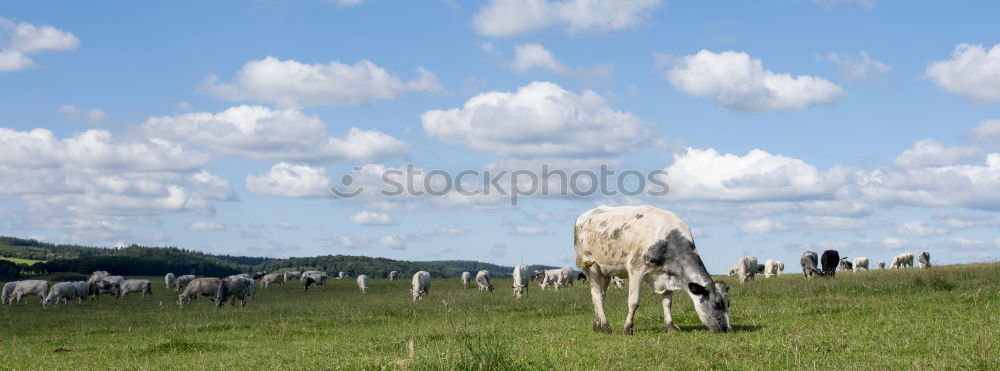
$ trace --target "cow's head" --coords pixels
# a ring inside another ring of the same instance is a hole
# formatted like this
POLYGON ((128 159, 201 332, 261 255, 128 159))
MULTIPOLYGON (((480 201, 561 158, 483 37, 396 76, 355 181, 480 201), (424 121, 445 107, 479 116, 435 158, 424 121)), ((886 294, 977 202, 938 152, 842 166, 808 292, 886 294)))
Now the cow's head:
POLYGON ((697 312, 701 320, 711 331, 718 332, 732 332, 728 310, 730 305, 728 293, 728 285, 721 281, 715 281, 707 287, 691 281, 688 285, 697 312))

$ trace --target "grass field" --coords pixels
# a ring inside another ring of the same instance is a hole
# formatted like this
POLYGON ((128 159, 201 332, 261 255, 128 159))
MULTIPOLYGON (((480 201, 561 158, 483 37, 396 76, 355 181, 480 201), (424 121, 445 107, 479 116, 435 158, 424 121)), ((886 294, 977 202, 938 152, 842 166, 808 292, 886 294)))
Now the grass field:
POLYGON ((152 298, 129 297, 118 301, 104 297, 97 303, 43 310, 34 297, 27 305, 0 308, 0 367, 13 369, 66 368, 190 369, 219 368, 319 369, 324 368, 370 369, 406 367, 416 369, 618 369, 674 367, 764 369, 807 368, 836 369, 959 368, 1000 369, 1000 263, 838 274, 836 278, 807 281, 799 274, 759 280, 743 286, 731 282, 732 320, 736 333, 711 333, 700 323, 687 295, 674 295, 673 316, 681 331, 663 333, 659 302, 645 286, 633 336, 622 335, 626 291, 610 288, 608 311, 614 334, 592 333, 589 286, 578 284, 568 290, 542 292, 533 284, 526 299, 514 301, 507 280, 496 280, 493 294, 461 289, 456 279, 434 279, 429 298, 414 304, 408 291, 409 281, 371 280, 369 295, 360 296, 353 280, 330 280, 327 288, 305 293, 299 284, 259 290, 256 303, 246 308, 216 310, 203 298, 184 308, 177 308, 175 292, 165 290, 158 277, 152 298), (412 340, 414 355, 410 358, 407 343, 412 340))
POLYGON ((40 262, 40 260, 32 260, 28 259, 12 258, 4 257, 0 256, 0 260, 5 260, 13 262, 18 264, 22 264, 31 265, 35 263, 40 262))

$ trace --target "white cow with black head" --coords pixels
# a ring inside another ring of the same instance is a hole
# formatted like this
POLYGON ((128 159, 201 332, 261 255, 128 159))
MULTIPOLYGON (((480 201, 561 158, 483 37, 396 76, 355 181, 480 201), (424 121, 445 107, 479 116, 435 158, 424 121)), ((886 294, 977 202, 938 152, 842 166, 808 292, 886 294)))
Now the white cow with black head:
POLYGON ((528 284, 527 267, 524 265, 518 265, 514 267, 512 275, 513 281, 512 285, 514 297, 518 299, 527 294, 528 284))

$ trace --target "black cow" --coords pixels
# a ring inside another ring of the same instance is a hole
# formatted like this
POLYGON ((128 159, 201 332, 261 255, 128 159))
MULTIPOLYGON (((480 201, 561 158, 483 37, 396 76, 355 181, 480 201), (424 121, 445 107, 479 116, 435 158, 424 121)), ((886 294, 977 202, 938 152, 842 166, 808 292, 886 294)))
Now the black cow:
POLYGON ((837 267, 840 261, 840 257, 838 251, 834 250, 827 250, 823 252, 821 259, 822 267, 822 274, 824 275, 833 277, 835 275, 837 267))

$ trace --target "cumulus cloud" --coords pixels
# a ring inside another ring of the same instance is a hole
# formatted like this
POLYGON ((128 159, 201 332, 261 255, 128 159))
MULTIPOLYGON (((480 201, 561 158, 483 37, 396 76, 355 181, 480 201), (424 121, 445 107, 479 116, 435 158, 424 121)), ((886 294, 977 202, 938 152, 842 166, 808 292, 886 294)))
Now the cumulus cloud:
POLYGON ((744 234, 759 234, 779 232, 787 230, 787 226, 782 223, 774 221, 768 218, 763 218, 759 219, 750 220, 742 224, 739 231, 744 234))
POLYGON ((527 159, 535 158, 571 157, 582 158, 611 157, 629 152, 647 139, 649 134, 641 120, 630 113, 613 110, 598 94, 588 89, 577 95, 550 82, 534 82, 513 92, 487 92, 471 98, 460 108, 427 111, 421 117, 422 125, 430 137, 449 143, 462 145, 475 150, 490 152, 502 156, 527 159))
POLYGON ((401 250, 405 249, 407 245, 405 238, 399 236, 395 236, 387 235, 379 238, 378 242, 381 247, 392 249, 401 250))
POLYGON ((556 60, 549 50, 538 44, 523 44, 515 47, 515 55, 510 64, 511 68, 517 71, 522 72, 537 68, 548 70, 554 72, 563 72, 567 70, 566 66, 556 60))
POLYGON ((925 224, 919 221, 912 220, 904 223, 897 228, 896 233, 902 236, 911 237, 925 237, 943 235, 949 233, 948 229, 925 224))
POLYGON ((108 119, 109 115, 101 109, 92 109, 88 110, 84 109, 80 109, 72 105, 67 105, 62 106, 57 110, 58 114, 64 118, 69 120, 93 124, 102 122, 108 119))
POLYGON ((930 63, 923 76, 932 80, 938 87, 977 103, 1000 103, 1000 43, 987 50, 982 44, 976 45, 962 43, 956 46, 950 60, 940 61, 930 63))
POLYGON ((338 236, 334 241, 334 245, 341 248, 354 249, 363 249, 371 247, 372 238, 368 236, 338 236))
POLYGON ((992 149, 1000 149, 1000 120, 986 120, 981 122, 974 128, 970 132, 973 142, 992 149))
POLYGON ((645 21, 651 12, 661 4, 663 0, 564 0, 560 1, 538 0, 492 0, 476 13, 473 20, 476 31, 483 35, 495 37, 510 36, 534 31, 553 26, 564 26, 569 33, 592 32, 606 32, 630 27, 645 21))
POLYGON ((349 221, 355 224, 373 226, 385 226, 397 224, 397 223, 390 215, 369 211, 362 211, 348 217, 349 221))
POLYGON ((227 226, 219 223, 202 221, 198 221, 190 224, 187 226, 187 230, 192 231, 217 231, 226 230, 227 226))
POLYGON ((41 26, 0 17, 0 72, 15 71, 36 66, 30 55, 46 51, 66 51, 75 50, 80 43, 78 38, 74 35, 51 26, 41 26))
POLYGON ((819 105, 831 103, 845 94, 842 88, 823 78, 805 75, 794 76, 786 73, 777 73, 764 69, 761 60, 752 58, 746 53, 731 51, 716 53, 706 50, 702 50, 695 54, 681 57, 660 56, 660 62, 669 66, 666 74, 671 86, 690 95, 711 98, 730 110, 755 112, 799 110, 812 105, 819 105))
POLYGON ((846 181, 847 170, 836 168, 822 172, 802 160, 769 153, 758 149, 753 150, 743 156, 731 154, 721 154, 713 149, 702 150, 689 147, 685 152, 674 155, 674 163, 666 169, 670 193, 668 197, 680 200, 740 201, 791 200, 814 198, 831 194, 837 187, 846 181))
POLYGON ((329 195, 330 182, 325 173, 325 168, 305 165, 297 165, 284 162, 280 162, 272 166, 268 173, 261 175, 248 175, 245 180, 245 185, 248 191, 256 194, 289 197, 320 197, 329 195))
POLYGON ((514 225, 509 232, 516 235, 541 235, 552 234, 552 231, 545 228, 539 226, 527 225, 514 225))
POLYGON ((924 139, 916 142, 914 148, 906 150, 899 155, 894 162, 894 165, 906 168, 913 168, 943 166, 955 164, 967 161, 982 156, 982 152, 979 148, 970 146, 962 146, 946 147, 939 143, 931 139, 924 139))
POLYGON ((291 230, 295 230, 299 229, 299 226, 291 222, 283 221, 277 224, 278 227, 282 229, 291 230))
POLYGON ((141 138, 121 139, 115 138, 110 131, 96 129, 88 130, 65 139, 59 139, 48 129, 36 129, 29 131, 19 131, 0 127, 0 148, 4 148, 4 156, 0 157, 0 166, 51 168, 65 168, 151 172, 158 171, 177 171, 192 170, 208 162, 209 154, 193 150, 180 144, 158 139, 149 140, 141 138))
POLYGON ((325 125, 318 117, 289 109, 276 109, 260 106, 241 105, 216 113, 199 112, 168 116, 153 117, 145 121, 138 130, 147 137, 192 144, 225 154, 256 159, 270 159, 312 162, 337 161, 373 161, 405 155, 409 148, 405 142, 375 130, 364 130, 354 127, 348 130, 344 137, 330 136, 325 125))
POLYGON ((858 218, 835 216, 810 216, 804 216, 796 223, 796 227, 807 230, 816 230, 839 231, 851 230, 872 229, 885 227, 892 224, 886 220, 877 220, 858 218))
POLYGON ((845 78, 852 80, 868 80, 882 74, 886 74, 892 71, 892 67, 880 61, 872 59, 866 51, 861 51, 857 57, 847 54, 829 53, 826 57, 827 60, 837 65, 840 74, 845 78))
POLYGON ((892 205, 924 206, 931 207, 963 207, 995 211, 1000 210, 1000 194, 994 191, 1000 186, 1000 154, 988 154, 984 164, 954 165, 921 168, 899 169, 882 169, 858 171, 856 175, 857 180, 852 186, 844 190, 844 196, 892 205))
POLYGON ((230 83, 220 83, 217 76, 211 76, 200 86, 203 91, 217 98, 233 101, 249 101, 271 103, 286 107, 363 105, 382 100, 396 100, 408 92, 437 92, 443 90, 435 75, 421 67, 417 69, 419 77, 414 80, 406 81, 367 60, 362 60, 351 66, 334 60, 328 64, 307 64, 292 60, 282 60, 269 56, 263 59, 247 62, 230 83))

